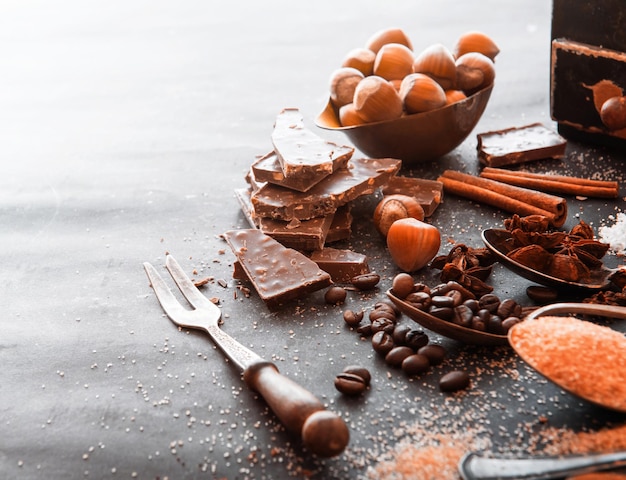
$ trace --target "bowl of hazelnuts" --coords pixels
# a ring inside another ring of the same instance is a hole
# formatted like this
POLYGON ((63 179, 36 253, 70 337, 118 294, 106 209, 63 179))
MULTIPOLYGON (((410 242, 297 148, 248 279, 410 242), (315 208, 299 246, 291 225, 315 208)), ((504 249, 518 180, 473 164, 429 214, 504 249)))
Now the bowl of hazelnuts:
POLYGON ((374 158, 389 157, 398 158, 409 164, 434 160, 450 152, 463 142, 477 124, 486 107, 494 85, 495 73, 494 59, 500 50, 492 39, 481 32, 473 31, 462 34, 452 50, 440 43, 432 44, 418 53, 413 50, 412 42, 403 30, 395 28, 376 32, 363 47, 355 48, 346 55, 340 67, 330 75, 330 96, 326 106, 316 119, 317 126, 325 129, 342 131, 362 153, 374 158))

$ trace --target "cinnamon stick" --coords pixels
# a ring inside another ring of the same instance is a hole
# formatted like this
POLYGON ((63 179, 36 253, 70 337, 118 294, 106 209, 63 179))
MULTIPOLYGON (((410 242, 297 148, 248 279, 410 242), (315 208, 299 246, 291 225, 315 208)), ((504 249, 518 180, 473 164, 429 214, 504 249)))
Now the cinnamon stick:
POLYGON ((490 179, 475 176, 452 170, 447 170, 437 179, 444 184, 444 190, 450 193, 482 203, 490 205, 512 213, 516 213, 522 216, 537 214, 542 215, 550 219, 551 224, 556 227, 561 227, 565 222, 567 215, 567 203, 563 198, 543 192, 511 185, 490 179))
POLYGON ((481 177, 490 179, 521 187, 535 189, 547 192, 568 195, 577 195, 589 197, 608 198, 617 198, 619 194, 619 187, 618 182, 587 179, 578 177, 534 173, 519 171, 514 171, 490 167, 485 167, 480 174, 481 177))

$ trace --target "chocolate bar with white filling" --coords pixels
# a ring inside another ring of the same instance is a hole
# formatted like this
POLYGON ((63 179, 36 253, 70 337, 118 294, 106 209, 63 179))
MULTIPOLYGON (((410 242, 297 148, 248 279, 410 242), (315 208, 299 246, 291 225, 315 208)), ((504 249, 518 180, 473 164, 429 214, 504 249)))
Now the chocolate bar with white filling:
POLYGON ((261 298, 269 308, 273 309, 288 301, 301 298, 315 291, 325 288, 331 284, 331 278, 329 274, 319 268, 317 264, 301 253, 293 249, 287 248, 277 241, 257 229, 229 230, 222 235, 233 252, 243 271, 261 298))

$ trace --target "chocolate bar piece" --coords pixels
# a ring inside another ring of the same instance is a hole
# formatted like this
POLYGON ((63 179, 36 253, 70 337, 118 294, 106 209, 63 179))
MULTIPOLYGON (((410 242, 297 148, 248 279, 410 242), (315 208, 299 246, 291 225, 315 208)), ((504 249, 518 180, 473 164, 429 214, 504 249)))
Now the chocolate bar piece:
MULTIPOLYGON (((302 180, 322 177, 333 173, 337 168, 335 163, 341 161, 351 147, 338 147, 337 145, 326 141, 304 126, 303 118, 298 109, 294 108, 285 108, 277 116, 271 137, 274 148, 285 178, 298 177, 302 180)), ((354 149, 349 153, 350 157, 354 149)))
POLYGON ((325 177, 342 168, 345 168, 354 151, 353 147, 340 146, 327 141, 328 145, 335 148, 333 155, 332 172, 325 171, 317 172, 313 170, 309 171, 304 171, 300 174, 287 177, 284 174, 276 152, 271 152, 258 159, 251 167, 257 182, 268 182, 288 188, 303 192, 307 191, 325 177))
POLYGON ((557 133, 538 122, 522 127, 515 127, 502 130, 483 133, 477 135, 478 142, 477 147, 480 162, 491 167, 519 164, 542 159, 553 158, 561 158, 565 157, 566 140, 557 133))
POLYGON ((395 176, 389 180, 382 190, 384 195, 401 194, 414 197, 423 208, 425 217, 430 217, 442 201, 444 192, 442 182, 438 181, 419 178, 399 176, 395 176))
POLYGON ((281 243, 286 247, 298 250, 311 251, 323 248, 327 240, 328 234, 334 222, 335 215, 331 214, 325 217, 320 217, 302 221, 294 220, 290 222, 268 218, 260 217, 255 216, 250 200, 250 191, 247 189, 236 189, 235 193, 240 203, 242 211, 251 227, 260 229, 264 233, 270 236, 281 243))
POLYGON ((401 160, 387 158, 385 159, 353 159, 348 163, 348 167, 340 170, 322 180, 307 192, 299 192, 268 183, 252 194, 251 200, 256 216, 270 217, 289 221, 295 219, 304 220, 316 217, 325 216, 335 212, 337 208, 349 202, 362 195, 372 193, 397 173, 401 165, 401 160))
POLYGON ((327 234, 326 239, 326 244, 328 244, 343 240, 346 240, 350 238, 352 231, 352 222, 353 218, 350 211, 350 203, 337 209, 333 217, 333 221, 327 234))
POLYGON ((274 308, 290 300, 299 298, 331 285, 331 276, 319 268, 315 262, 296 250, 287 248, 258 229, 227 230, 224 234, 224 238, 231 248, 246 275, 259 295, 269 308, 274 308))
POLYGON ((366 255, 361 254, 350 250, 325 247, 327 248, 313 252, 310 257, 320 268, 330 274, 331 278, 334 283, 344 283, 349 282, 355 276, 368 273, 369 269, 366 255))

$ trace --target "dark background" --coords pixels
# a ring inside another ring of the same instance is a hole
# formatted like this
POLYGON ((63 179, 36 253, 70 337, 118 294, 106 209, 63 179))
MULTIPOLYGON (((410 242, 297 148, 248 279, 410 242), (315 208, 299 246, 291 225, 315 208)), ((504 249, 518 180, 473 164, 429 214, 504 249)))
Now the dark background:
MULTIPOLYGON (((577 400, 531 373, 509 350, 466 347, 431 335, 449 348, 449 361, 422 378, 409 380, 400 371, 389 369, 342 319, 342 308, 369 308, 383 296, 397 272, 370 220, 377 196, 356 202, 353 238, 342 245, 367 254, 370 267, 383 276, 377 292, 349 295, 345 307, 326 306, 321 291, 273 313, 254 295, 244 298, 231 277, 233 257, 219 235, 229 229, 247 227, 232 191, 244 185, 244 175, 255 156, 268 152, 274 116, 284 107, 300 107, 308 126, 325 138, 346 143, 343 135, 317 129, 312 121, 326 103, 329 76, 350 49, 362 45, 377 30, 398 25, 411 36, 416 51, 438 41, 452 47, 460 34, 475 29, 488 33, 500 45, 495 88, 482 120, 464 143, 440 161, 405 169, 402 174, 434 178, 446 168, 478 173, 475 133, 538 122, 554 127, 549 110, 550 1, 540 0, 440 2, 409 1, 223 2, 218 7, 203 1, 174 2, 141 0, 98 2, 4 1, 0 7, 0 34, 2 38, 0 130, 0 466, 3 478, 283 478, 287 477, 356 478, 398 442, 410 440, 414 425, 445 431, 478 427, 491 439, 493 451, 525 451, 530 432, 547 426, 578 429, 623 423, 624 417, 577 400), (349 449, 339 458, 323 461, 312 458, 278 424, 263 402, 246 389, 234 369, 201 333, 179 331, 163 316, 141 266, 147 260, 161 269, 166 252, 172 253, 191 276, 215 279, 203 291, 220 299, 226 331, 267 359, 274 360, 282 372, 313 391, 327 406, 345 417, 353 434, 349 449), (372 370, 373 386, 364 397, 348 400, 335 391, 332 378, 348 364, 360 364, 372 370), (472 388, 457 395, 443 395, 436 386, 440 375, 455 368, 466 369, 472 376, 472 388)), ((443 232, 442 254, 456 241, 479 247, 481 229, 501 225, 506 213, 449 196, 430 220, 443 232)), ((527 169, 618 180, 624 186, 624 158, 621 154, 570 142, 566 159, 530 164, 527 169)), ((596 227, 609 223, 625 202, 569 199, 568 228, 581 218, 596 227)), ((530 283, 497 266, 490 281, 499 295, 530 304, 523 292, 530 283)), ((426 270, 417 277, 437 284, 436 272, 426 270)))

